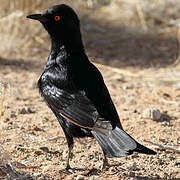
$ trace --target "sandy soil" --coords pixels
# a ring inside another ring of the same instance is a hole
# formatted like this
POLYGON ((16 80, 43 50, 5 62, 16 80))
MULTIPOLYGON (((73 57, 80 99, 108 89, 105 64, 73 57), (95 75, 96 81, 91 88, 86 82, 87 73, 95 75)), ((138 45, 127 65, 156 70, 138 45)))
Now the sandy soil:
MULTIPOLYGON (((145 142, 146 139, 156 143, 174 146, 179 146, 179 134, 180 126, 179 122, 180 113, 179 109, 180 103, 180 89, 177 85, 169 87, 165 84, 158 85, 153 82, 149 82, 136 78, 116 73, 105 68, 100 68, 120 116, 124 129, 135 138, 139 142, 156 150, 158 154, 154 156, 148 156, 139 154, 135 154, 128 157, 117 159, 110 159, 109 161, 112 166, 101 172, 99 170, 102 163, 102 153, 100 147, 94 139, 88 138, 75 142, 74 155, 71 162, 71 166, 77 169, 72 174, 64 172, 64 168, 67 152, 67 145, 62 130, 54 116, 43 101, 36 87, 36 83, 40 74, 42 67, 36 66, 38 59, 34 60, 0 60, 0 62, 5 62, 0 71, 3 82, 8 82, 3 110, 3 114, 1 122, 2 126, 2 132, 1 146, 4 150, 1 151, 1 160, 5 156, 4 161, 0 164, 4 165, 9 161, 18 173, 24 174, 24 179, 28 175, 33 178, 38 179, 126 179, 167 179, 180 178, 178 161, 180 160, 177 153, 171 150, 165 150, 152 145, 145 142), (143 111, 148 108, 157 108, 163 113, 168 114, 169 118, 162 118, 161 120, 143 119, 143 111)), ((152 69, 141 73, 143 74, 149 73, 149 77, 157 73, 166 72, 168 75, 169 69, 164 69, 158 70, 152 69)), ((0 169, 2 179, 6 177, 7 171, 0 169)), ((134 69, 133 74, 138 74, 138 70, 134 69)))

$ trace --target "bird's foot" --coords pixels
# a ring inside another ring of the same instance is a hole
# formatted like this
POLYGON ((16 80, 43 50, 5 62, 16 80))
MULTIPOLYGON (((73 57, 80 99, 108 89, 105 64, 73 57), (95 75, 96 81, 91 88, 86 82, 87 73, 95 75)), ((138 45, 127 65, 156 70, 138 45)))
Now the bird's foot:
POLYGON ((65 170, 66 173, 70 174, 80 171, 84 171, 88 169, 83 168, 72 168, 68 165, 66 165, 65 170))
POLYGON ((70 167, 70 166, 69 162, 68 164, 66 164, 65 170, 68 172, 73 173, 74 171, 74 169, 70 167))
POLYGON ((67 164, 64 169, 60 170, 60 172, 62 172, 66 174, 70 174, 74 173, 74 169, 69 166, 71 165, 67 164))

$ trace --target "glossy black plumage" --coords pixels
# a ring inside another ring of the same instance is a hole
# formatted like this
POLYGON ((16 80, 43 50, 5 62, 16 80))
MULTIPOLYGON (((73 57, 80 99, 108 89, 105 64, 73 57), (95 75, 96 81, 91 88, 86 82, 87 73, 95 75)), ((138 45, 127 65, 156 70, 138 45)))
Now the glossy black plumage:
POLYGON ((91 136, 96 138, 100 145, 103 151, 105 156, 112 157, 118 157, 125 156, 134 152, 134 151, 147 154, 155 154, 155 152, 139 144, 123 130, 116 110, 102 76, 98 69, 89 61, 85 53, 81 37, 80 24, 77 15, 69 6, 63 4, 48 8, 44 13, 35 15, 28 16, 28 18, 39 20, 50 35, 52 42, 52 48, 43 72, 38 82, 39 89, 47 104, 51 109, 57 118, 65 133, 67 140, 69 149, 69 153, 67 161, 67 168, 69 168, 69 160, 74 137, 80 137, 91 136))

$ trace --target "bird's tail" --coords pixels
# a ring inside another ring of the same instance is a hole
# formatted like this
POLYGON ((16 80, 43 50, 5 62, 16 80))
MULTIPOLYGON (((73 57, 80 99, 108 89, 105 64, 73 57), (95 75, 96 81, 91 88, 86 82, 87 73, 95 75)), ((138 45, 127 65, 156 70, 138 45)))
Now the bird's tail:
POLYGON ((129 155, 133 153, 133 152, 137 152, 147 154, 152 154, 152 155, 156 154, 156 152, 142 145, 137 142, 129 135, 124 131, 118 127, 114 128, 116 129, 111 130, 111 131, 108 135, 103 133, 101 132, 103 131, 91 131, 93 135, 97 140, 106 156, 109 157, 120 157, 129 155))

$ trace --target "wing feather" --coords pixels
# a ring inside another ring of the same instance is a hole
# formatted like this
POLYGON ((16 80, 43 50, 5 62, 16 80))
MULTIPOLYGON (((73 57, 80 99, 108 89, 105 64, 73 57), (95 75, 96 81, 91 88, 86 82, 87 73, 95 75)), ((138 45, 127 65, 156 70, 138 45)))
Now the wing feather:
POLYGON ((95 107, 87 97, 84 91, 80 91, 74 92, 75 93, 65 91, 54 86, 48 86, 47 84, 46 88, 43 89, 42 93, 45 99, 45 100, 50 107, 58 113, 65 117, 73 123, 80 126, 81 127, 89 128, 91 129, 94 125, 98 117, 98 113, 95 107))

